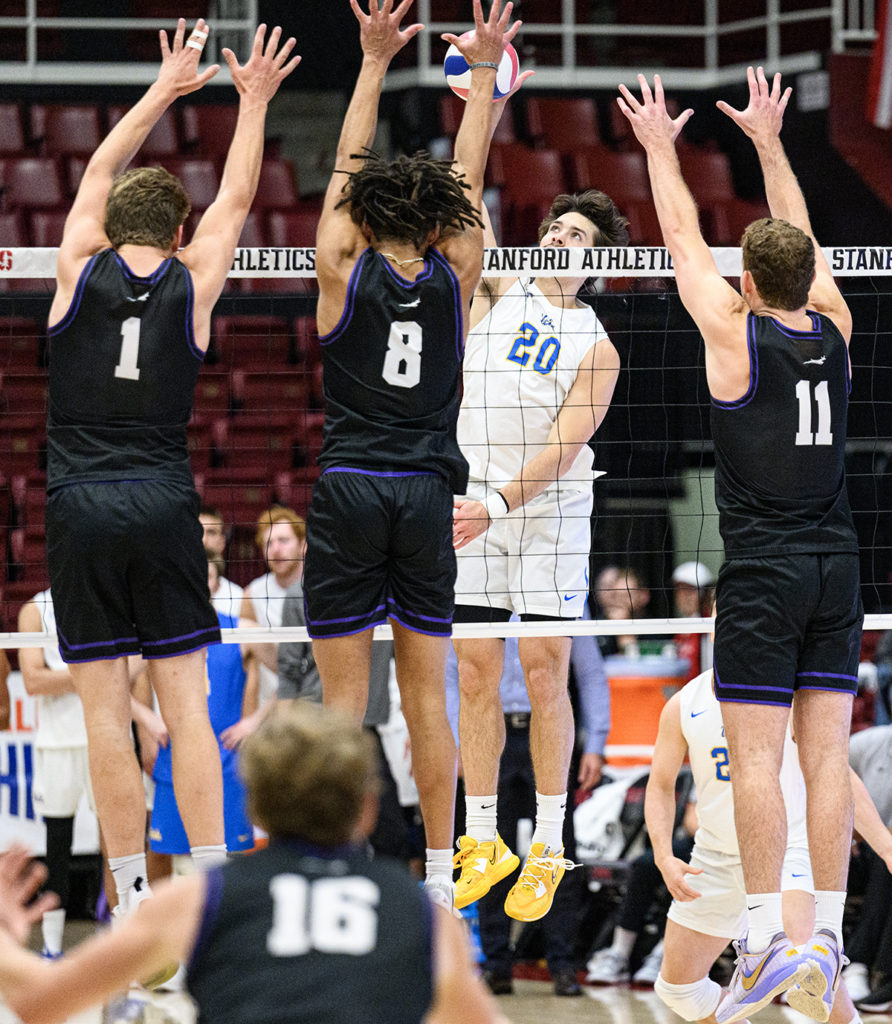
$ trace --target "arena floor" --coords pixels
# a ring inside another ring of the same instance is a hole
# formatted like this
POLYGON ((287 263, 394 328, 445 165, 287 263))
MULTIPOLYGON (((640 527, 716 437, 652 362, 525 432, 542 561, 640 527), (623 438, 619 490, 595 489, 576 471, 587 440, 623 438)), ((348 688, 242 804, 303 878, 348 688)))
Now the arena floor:
MULTIPOLYGON (((635 988, 628 986, 583 986, 583 996, 579 998, 555 997, 550 981, 517 978, 514 995, 497 997, 499 1008, 511 1024, 682 1024, 681 1019, 665 1008, 650 988, 635 988)), ((188 996, 182 993, 149 993, 140 989, 134 989, 105 1008, 97 1007, 70 1019, 69 1024, 195 1024, 195 1013, 188 996)), ((809 1019, 781 1004, 773 1004, 758 1014, 758 1024, 804 1024, 809 1019)), ((77 941, 92 931, 95 925, 89 922, 73 921, 66 928, 66 944, 77 941)), ((892 1024, 892 1014, 872 1014, 865 1017, 866 1024, 892 1024)), ((18 1019, 0 1002, 0 1024, 17 1024, 18 1019)))

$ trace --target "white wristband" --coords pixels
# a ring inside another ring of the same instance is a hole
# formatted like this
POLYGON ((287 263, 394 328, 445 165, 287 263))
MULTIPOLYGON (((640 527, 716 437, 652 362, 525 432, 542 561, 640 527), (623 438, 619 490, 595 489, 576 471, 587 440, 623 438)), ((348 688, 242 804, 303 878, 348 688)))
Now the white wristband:
POLYGON ((482 503, 488 514, 491 521, 495 521, 506 516, 509 508, 507 501, 500 492, 496 491, 485 499, 482 503))

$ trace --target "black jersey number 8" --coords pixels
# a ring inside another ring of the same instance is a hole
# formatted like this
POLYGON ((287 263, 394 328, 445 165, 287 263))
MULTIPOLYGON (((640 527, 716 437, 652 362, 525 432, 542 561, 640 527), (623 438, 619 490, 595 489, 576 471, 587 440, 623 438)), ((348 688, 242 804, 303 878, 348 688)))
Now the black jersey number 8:
POLYGON ((273 877, 268 885, 273 904, 273 922, 267 937, 267 951, 274 956, 299 956, 314 950, 324 953, 360 956, 370 953, 376 946, 378 919, 377 908, 380 901, 380 888, 368 878, 357 876, 318 879, 311 881, 302 875, 285 873, 273 877))
POLYGON ((390 384, 405 388, 413 388, 419 384, 421 373, 422 328, 416 321, 397 321, 391 323, 387 349, 382 372, 383 379, 390 384))

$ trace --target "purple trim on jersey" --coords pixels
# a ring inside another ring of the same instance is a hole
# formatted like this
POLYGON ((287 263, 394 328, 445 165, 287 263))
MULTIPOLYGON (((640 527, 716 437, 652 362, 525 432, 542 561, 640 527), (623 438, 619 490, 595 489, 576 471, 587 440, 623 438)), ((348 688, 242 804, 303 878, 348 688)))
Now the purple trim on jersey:
POLYGON ((131 643, 139 644, 139 638, 135 636, 120 638, 115 638, 111 640, 92 642, 81 644, 73 644, 69 643, 59 628, 57 622, 57 634, 61 639, 67 649, 72 651, 83 650, 99 647, 109 647, 113 645, 131 643))
POLYGON ((312 625, 308 622, 307 626, 308 634, 311 639, 322 639, 337 638, 351 636, 364 632, 377 626, 386 624, 387 620, 386 615, 355 629, 351 629, 334 632, 313 632, 312 625))
POLYGON ((205 886, 205 891, 198 931, 189 958, 187 966, 187 974, 191 972, 198 961, 204 954, 209 943, 211 933, 219 913, 223 895, 223 867, 218 865, 204 872, 205 886))
POLYGON ((145 661, 162 660, 196 652, 214 644, 223 642, 218 636, 205 640, 193 647, 162 654, 146 654, 144 650, 141 653, 145 661))
POLYGON ((759 368, 755 332, 755 314, 749 313, 747 320, 747 345, 750 357, 750 383, 748 389, 740 399, 731 401, 722 401, 711 397, 711 403, 719 409, 734 409, 741 408, 749 404, 754 397, 758 386, 759 368))
POLYGON ((189 640, 212 631, 219 629, 219 625, 214 627, 206 627, 193 631, 189 633, 155 641, 145 641, 142 646, 158 646, 177 642, 183 640, 189 640))
MULTIPOLYGON (((851 689, 843 687, 815 686, 802 684, 797 688, 800 690, 806 690, 818 692, 826 692, 854 696, 856 692, 856 687, 851 689)), ((857 680, 854 681, 857 685, 857 680)))
POLYGON ((337 324, 328 334, 319 336, 320 346, 329 344, 342 334, 351 321, 355 302, 355 296, 366 253, 370 251, 370 247, 364 250, 357 259, 349 279, 345 301, 344 309, 337 324))
POLYGON ((720 703, 725 702, 732 703, 751 704, 756 705, 781 707, 789 709, 791 705, 791 702, 751 699, 746 699, 735 697, 723 697, 716 694, 716 698, 720 703))
POLYGON ((814 677, 832 679, 839 679, 851 681, 857 683, 858 679, 857 676, 853 676, 848 674, 844 674, 827 672, 797 672, 797 678, 804 677, 814 677))
POLYGON ((103 253, 99 252, 95 254, 90 258, 82 271, 77 283, 72 301, 67 311, 58 323, 46 330, 49 338, 66 328, 78 311, 87 279, 97 259, 103 253))
POLYGON ((441 475, 433 471, 380 471, 368 470, 351 467, 331 467, 323 470, 321 475, 325 475, 329 473, 350 473, 367 476, 387 478, 398 478, 424 476, 432 476, 436 477, 441 475))
POLYGON ((778 332, 787 337, 794 338, 807 338, 821 333, 820 322, 816 324, 814 316, 811 312, 806 311, 812 322, 813 326, 812 330, 800 330, 789 327, 785 325, 774 317, 770 317, 771 320, 778 332))
POLYGON ((187 305, 185 321, 185 331, 188 345, 193 354, 200 362, 204 361, 206 351, 201 349, 195 342, 194 331, 194 288, 191 273, 186 266, 178 260, 176 262, 185 277, 187 294, 187 305))
POLYGON ((416 285, 430 278, 433 272, 433 264, 429 261, 427 253, 424 259, 424 268, 414 280, 405 278, 396 271, 382 254, 376 251, 376 255, 380 256, 382 261, 388 272, 398 284, 410 290, 416 285))
MULTIPOLYGON (((433 629, 428 630, 424 629, 405 620, 401 616, 390 610, 388 617, 393 619, 409 631, 423 635, 438 637, 447 637, 451 636, 452 630, 452 626, 451 622, 445 624, 449 628, 437 630, 433 629)), ((417 618, 424 618, 421 615, 417 618)))
POLYGON ((392 607, 397 609, 404 614, 409 615, 421 620, 448 624, 452 624, 452 617, 435 617, 421 614, 402 607, 391 598, 387 598, 388 607, 392 607))
MULTIPOLYGON (((315 620, 311 621, 314 626, 321 626, 330 624, 345 623, 354 621, 372 616, 379 612, 385 612, 386 604, 378 605, 368 613, 339 618, 315 620)), ((311 620, 308 619, 308 629, 311 620)))
POLYGON ((463 323, 463 312, 460 283, 454 269, 446 258, 437 250, 432 248, 430 251, 432 258, 436 258, 446 271, 453 284, 453 292, 455 319, 455 334, 456 354, 459 361, 463 358, 465 346, 463 323))
POLYGON ((169 257, 160 264, 152 274, 145 276, 137 275, 124 260, 117 251, 114 251, 114 257, 125 277, 130 281, 136 283, 142 283, 155 284, 166 271, 173 257, 169 257))

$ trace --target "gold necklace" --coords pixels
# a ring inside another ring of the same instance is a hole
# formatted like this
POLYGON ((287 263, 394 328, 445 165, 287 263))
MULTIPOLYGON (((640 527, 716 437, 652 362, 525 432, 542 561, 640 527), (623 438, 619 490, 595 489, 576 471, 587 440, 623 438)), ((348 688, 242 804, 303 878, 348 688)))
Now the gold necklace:
POLYGON ((394 261, 398 266, 403 267, 418 262, 423 262, 425 257, 417 257, 404 260, 401 260, 391 253, 385 252, 380 252, 381 255, 394 261))

